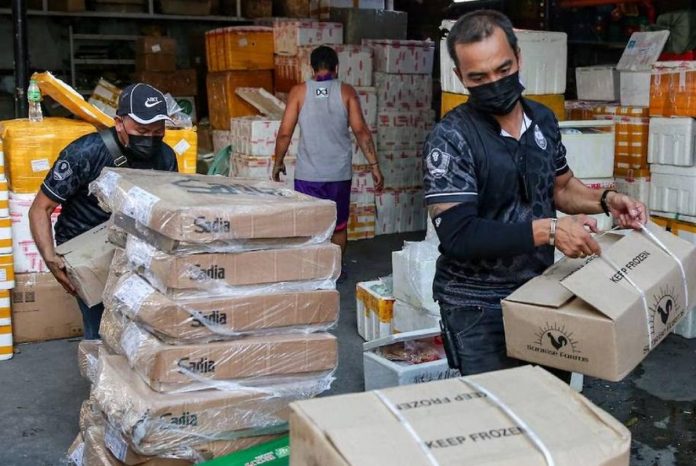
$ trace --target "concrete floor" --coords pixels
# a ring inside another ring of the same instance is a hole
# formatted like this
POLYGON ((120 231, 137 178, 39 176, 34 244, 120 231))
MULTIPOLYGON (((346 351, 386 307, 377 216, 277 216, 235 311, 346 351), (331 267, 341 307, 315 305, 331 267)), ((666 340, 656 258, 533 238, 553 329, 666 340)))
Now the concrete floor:
MULTIPOLYGON (((89 384, 79 376, 76 360, 77 341, 64 340, 37 344, 21 345, 13 360, 0 363, 0 419, 4 419, 0 445, 0 466, 36 466, 61 465, 62 456, 78 431, 78 414, 81 403, 88 396, 89 384)), ((586 378, 585 395, 627 425, 633 433, 632 466, 696 466, 696 339, 688 340, 672 335, 657 348, 630 376, 620 383, 612 383, 586 378)), ((356 282, 389 275, 391 267, 391 251, 400 249, 404 240, 420 240, 423 234, 389 236, 351 244, 347 259, 348 280, 340 286, 342 311, 336 333, 339 338, 339 370, 331 394, 363 390, 361 348, 362 342, 355 329, 354 286, 356 282)))

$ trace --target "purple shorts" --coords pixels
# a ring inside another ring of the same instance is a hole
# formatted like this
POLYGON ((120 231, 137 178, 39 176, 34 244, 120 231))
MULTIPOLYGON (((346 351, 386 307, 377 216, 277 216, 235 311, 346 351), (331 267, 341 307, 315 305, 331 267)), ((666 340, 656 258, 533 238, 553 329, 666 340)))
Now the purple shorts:
POLYGON ((333 182, 316 182, 300 180, 295 179, 294 184, 295 190, 313 197, 334 201, 337 208, 337 219, 335 231, 342 231, 347 229, 349 216, 351 186, 352 180, 333 182))

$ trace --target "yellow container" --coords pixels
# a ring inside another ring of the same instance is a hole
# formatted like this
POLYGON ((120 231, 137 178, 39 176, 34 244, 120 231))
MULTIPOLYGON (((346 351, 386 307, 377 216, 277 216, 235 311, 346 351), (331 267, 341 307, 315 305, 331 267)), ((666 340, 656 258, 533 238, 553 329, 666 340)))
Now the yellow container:
POLYGON ((9 193, 7 180, 4 177, 4 175, 0 174, 0 218, 9 217, 9 193))
POLYGON ((7 218, 0 218, 0 254, 12 254, 12 221, 9 217, 7 218))
POLYGON ((229 27, 225 29, 224 38, 224 51, 225 55, 224 64, 226 70, 260 70, 265 69, 270 70, 274 70, 274 45, 273 32, 271 28, 253 27, 243 27, 229 27))
POLYGON ((165 131, 164 142, 172 148, 176 154, 179 171, 181 173, 196 174, 197 152, 197 133, 195 128, 190 129, 168 129, 165 131))
POLYGON ((1 174, 4 179, 5 173, 4 153, 2 139, 0 139, 0 176, 1 174))
POLYGON ((95 131, 95 126, 81 121, 59 118, 46 118, 41 122, 33 122, 23 119, 5 121, 0 124, 0 137, 2 137, 6 159, 7 178, 10 190, 16 193, 27 194, 34 194, 38 192, 45 177, 62 150, 71 143, 80 137, 95 131))
POLYGON ((0 290, 0 360, 7 360, 12 358, 13 354, 13 342, 11 322, 11 313, 10 294, 9 290, 0 290))
POLYGON ((0 255, 0 290, 9 290, 14 288, 15 284, 14 266, 13 263, 14 259, 12 254, 7 254, 5 255, 0 255))
MULTIPOLYGON (((528 99, 535 101, 544 105, 551 109, 554 113, 559 121, 565 120, 565 98, 562 94, 554 95, 535 95, 523 96, 528 99)), ((448 112, 459 105, 468 101, 468 95, 458 94, 444 92, 442 93, 441 112, 441 116, 443 116, 448 112)))

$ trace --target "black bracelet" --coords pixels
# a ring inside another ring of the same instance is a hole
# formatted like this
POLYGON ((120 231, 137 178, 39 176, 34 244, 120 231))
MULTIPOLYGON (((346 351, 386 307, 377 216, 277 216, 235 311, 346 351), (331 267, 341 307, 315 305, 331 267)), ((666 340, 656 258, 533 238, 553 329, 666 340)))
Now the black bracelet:
POLYGON ((619 193, 615 190, 611 189, 606 189, 603 193, 600 200, 600 204, 602 209, 607 216, 610 216, 609 208, 607 204, 607 199, 609 192, 619 193))

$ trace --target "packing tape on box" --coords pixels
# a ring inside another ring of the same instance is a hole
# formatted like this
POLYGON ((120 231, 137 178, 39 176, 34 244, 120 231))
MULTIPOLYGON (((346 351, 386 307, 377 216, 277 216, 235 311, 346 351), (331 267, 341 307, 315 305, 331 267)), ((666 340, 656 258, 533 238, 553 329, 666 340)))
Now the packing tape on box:
POLYGON ((460 378, 459 380, 464 384, 477 391, 486 395, 486 397, 502 411, 513 420, 522 428, 532 442, 542 453, 548 466, 555 466, 555 461, 549 449, 540 437, 529 425, 529 424, 520 417, 505 403, 495 394, 480 384, 467 378, 460 378))

